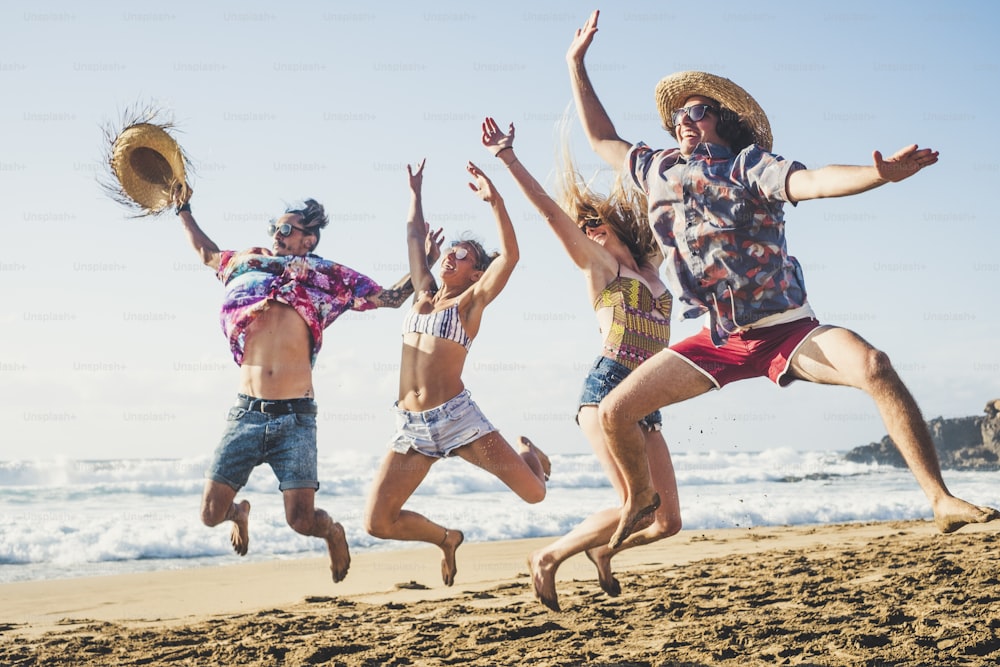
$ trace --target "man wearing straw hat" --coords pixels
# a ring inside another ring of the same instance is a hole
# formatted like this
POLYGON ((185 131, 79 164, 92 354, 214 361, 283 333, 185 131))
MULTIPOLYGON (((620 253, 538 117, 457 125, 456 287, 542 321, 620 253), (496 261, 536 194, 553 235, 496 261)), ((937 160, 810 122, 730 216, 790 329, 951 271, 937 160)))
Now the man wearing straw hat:
POLYGON ((937 162, 937 152, 911 145, 886 158, 876 151, 871 166, 829 166, 814 170, 771 153, 771 130, 765 113, 747 92, 727 79, 703 72, 678 72, 660 81, 655 95, 664 126, 680 147, 658 151, 620 139, 591 85, 583 60, 597 30, 597 10, 577 33, 567 53, 571 84, 582 125, 593 149, 614 168, 624 167, 649 199, 649 222, 663 251, 667 268, 687 307, 685 318, 709 315, 709 325, 700 333, 671 346, 643 364, 602 401, 598 412, 612 452, 626 476, 627 498, 608 548, 628 546, 628 535, 649 523, 660 501, 652 489, 639 420, 648 413, 742 379, 766 376, 781 387, 795 380, 856 387, 873 396, 889 434, 930 501, 939 531, 949 533, 967 524, 1000 519, 998 510, 974 505, 952 495, 945 486, 935 448, 917 405, 886 357, 851 330, 818 323, 807 301, 800 265, 786 250, 782 205, 817 198, 852 195, 904 179, 937 162))

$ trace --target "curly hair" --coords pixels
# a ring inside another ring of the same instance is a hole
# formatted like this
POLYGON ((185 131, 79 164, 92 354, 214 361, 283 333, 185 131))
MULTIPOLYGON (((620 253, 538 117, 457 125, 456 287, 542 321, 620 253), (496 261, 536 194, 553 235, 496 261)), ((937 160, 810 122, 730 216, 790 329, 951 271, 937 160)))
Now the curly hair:
POLYGON ((716 128, 719 137, 725 141, 734 152, 738 153, 747 147, 756 143, 754 130, 735 112, 725 107, 720 107, 719 114, 719 121, 716 128))
POLYGON ((323 206, 314 199, 310 198, 286 206, 285 214, 296 214, 302 217, 302 225, 311 234, 315 236, 317 245, 320 239, 320 230, 326 227, 329 223, 329 219, 323 206))

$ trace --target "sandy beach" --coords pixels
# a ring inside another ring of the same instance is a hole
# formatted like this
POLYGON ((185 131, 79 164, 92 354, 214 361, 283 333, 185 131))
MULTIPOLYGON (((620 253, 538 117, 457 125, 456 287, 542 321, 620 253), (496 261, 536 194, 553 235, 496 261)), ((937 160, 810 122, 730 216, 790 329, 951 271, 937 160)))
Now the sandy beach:
POLYGON ((550 538, 464 545, 459 552, 459 572, 453 588, 441 585, 438 550, 429 548, 354 556, 349 577, 339 585, 330 582, 324 559, 304 559, 152 573, 0 585, 0 665, 523 665, 679 666, 740 665, 1000 665, 1000 592, 997 525, 967 527, 953 535, 940 535, 929 522, 885 523, 684 531, 673 539, 623 553, 614 560, 623 595, 611 599, 600 590, 591 564, 581 555, 565 563, 558 578, 562 612, 550 612, 535 600, 528 582, 525 556, 550 538))

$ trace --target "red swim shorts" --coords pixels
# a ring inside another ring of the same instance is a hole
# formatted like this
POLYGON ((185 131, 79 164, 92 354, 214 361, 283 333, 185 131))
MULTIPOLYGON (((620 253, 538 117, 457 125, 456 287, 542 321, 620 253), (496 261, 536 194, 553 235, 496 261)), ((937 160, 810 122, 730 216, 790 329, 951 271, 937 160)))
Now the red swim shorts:
POLYGON ((805 318, 790 322, 748 330, 731 335, 723 346, 716 348, 711 339, 709 329, 705 328, 701 332, 670 346, 670 350, 701 370, 712 379, 718 389, 737 380, 766 376, 780 386, 785 386, 796 379, 787 374, 791 358, 800 346, 820 325, 815 318, 805 318))

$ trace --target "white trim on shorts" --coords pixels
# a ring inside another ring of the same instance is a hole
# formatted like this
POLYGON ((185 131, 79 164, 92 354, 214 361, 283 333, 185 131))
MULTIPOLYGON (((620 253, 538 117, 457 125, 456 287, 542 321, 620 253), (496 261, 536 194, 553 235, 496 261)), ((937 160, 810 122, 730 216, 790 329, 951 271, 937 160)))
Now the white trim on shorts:
POLYGON ((661 353, 669 353, 675 356, 685 362, 710 380, 713 386, 710 390, 719 390, 721 387, 716 379, 707 371, 699 366, 693 361, 676 351, 668 347, 661 351, 661 353))

